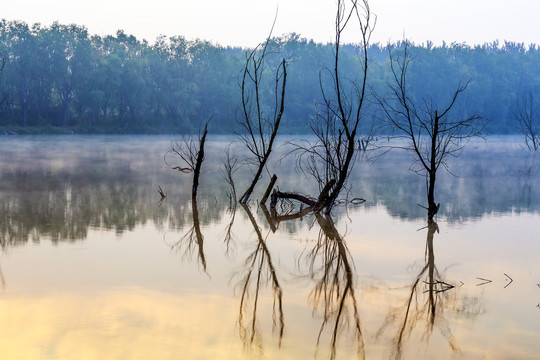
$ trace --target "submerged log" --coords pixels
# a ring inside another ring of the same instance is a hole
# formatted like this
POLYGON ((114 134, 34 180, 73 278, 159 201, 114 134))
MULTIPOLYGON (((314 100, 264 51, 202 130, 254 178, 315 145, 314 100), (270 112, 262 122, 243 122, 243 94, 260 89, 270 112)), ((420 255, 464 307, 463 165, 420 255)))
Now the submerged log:
POLYGON ((276 190, 274 190, 271 197, 271 203, 270 205, 271 209, 275 209, 278 199, 291 199, 299 201, 309 206, 314 207, 317 203, 318 202, 313 199, 308 197, 297 193, 293 193, 283 192, 276 190))

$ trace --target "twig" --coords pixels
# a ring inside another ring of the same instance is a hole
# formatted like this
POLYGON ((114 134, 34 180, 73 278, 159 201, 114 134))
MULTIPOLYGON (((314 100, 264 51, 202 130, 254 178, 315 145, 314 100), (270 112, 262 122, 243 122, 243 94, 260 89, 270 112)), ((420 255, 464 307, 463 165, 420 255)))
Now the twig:
POLYGON ((482 280, 483 282, 479 284, 477 284, 477 286, 486 285, 484 284, 490 283, 493 281, 491 280, 486 279, 478 277, 477 278, 478 280, 482 280))
POLYGON ((161 206, 162 202, 165 200, 167 195, 166 194, 158 184, 158 193, 159 193, 161 197, 159 201, 159 205, 157 206, 161 206))
POLYGON ((503 287, 506 288, 513 282, 513 280, 510 276, 505 273, 503 274, 511 281, 505 286, 503 287))
POLYGON ((177 170, 184 173, 189 173, 193 171, 193 169, 186 167, 185 168, 178 166, 172 168, 173 170, 177 170))

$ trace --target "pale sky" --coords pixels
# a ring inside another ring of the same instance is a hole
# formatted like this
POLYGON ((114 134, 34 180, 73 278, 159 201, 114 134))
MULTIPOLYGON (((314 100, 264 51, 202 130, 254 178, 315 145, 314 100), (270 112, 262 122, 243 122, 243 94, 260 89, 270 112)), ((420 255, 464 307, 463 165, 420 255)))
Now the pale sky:
MULTIPOLYGON (((278 17, 274 31, 275 36, 293 32, 319 42, 332 41, 335 6, 335 0, 130 0, 9 0, 0 7, 0 17, 9 20, 22 20, 30 24, 38 22, 47 26, 56 20, 63 24, 73 23, 86 26, 91 34, 105 35, 114 34, 119 29, 151 43, 160 35, 181 35, 189 39, 200 38, 224 45, 243 46, 253 46, 265 39, 273 21, 276 10, 279 6, 278 17)), ((400 40, 405 36, 417 44, 430 40, 438 45, 443 41, 473 44, 505 40, 540 44, 540 0, 370 0, 371 11, 377 15, 377 24, 371 41, 384 43, 400 40)), ((354 36, 349 36, 345 41, 354 41, 354 36)))

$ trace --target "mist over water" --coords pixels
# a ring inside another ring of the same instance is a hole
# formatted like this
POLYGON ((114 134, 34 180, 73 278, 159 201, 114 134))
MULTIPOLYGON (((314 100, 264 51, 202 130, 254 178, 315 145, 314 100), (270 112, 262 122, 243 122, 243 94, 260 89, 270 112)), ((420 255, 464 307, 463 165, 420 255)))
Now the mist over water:
MULTIPOLYGON (((0 242, 3 251, 0 256, 0 352, 3 358, 34 359, 101 358, 278 359, 318 358, 412 359, 425 358, 448 359, 531 359, 540 351, 540 237, 540 181, 537 160, 518 137, 493 137, 468 144, 461 156, 448 162, 450 172, 440 171, 434 198, 442 205, 433 225, 426 222, 426 179, 409 170, 413 161, 407 153, 392 151, 373 163, 369 154, 361 154, 351 175, 349 196, 367 199, 363 205, 336 206, 331 217, 309 215, 293 220, 274 221, 257 203, 274 172, 280 190, 314 194, 318 186, 297 170, 295 159, 280 156, 287 153, 286 138, 281 138, 268 171, 261 180, 247 208, 230 209, 229 187, 220 174, 224 149, 232 138, 215 136, 208 139, 196 204, 191 202, 191 175, 172 170, 179 160, 167 153, 174 138, 167 136, 1 137, 0 141, 0 242), (168 196, 160 203, 159 186, 168 196)), ((236 189, 246 188, 252 174, 247 166, 235 173, 236 189)))

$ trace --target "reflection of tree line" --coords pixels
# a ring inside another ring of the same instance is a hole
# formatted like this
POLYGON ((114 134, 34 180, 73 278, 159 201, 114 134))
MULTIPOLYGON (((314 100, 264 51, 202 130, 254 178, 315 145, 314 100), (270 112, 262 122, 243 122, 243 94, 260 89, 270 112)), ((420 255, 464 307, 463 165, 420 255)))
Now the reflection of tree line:
MULTIPOLYGON (((116 168, 105 165, 86 167, 82 165, 78 170, 65 170, 54 172, 47 168, 6 171, 2 174, 0 198, 0 243, 2 247, 22 245, 29 241, 38 241, 45 236, 55 242, 81 240, 86 239, 89 228, 96 227, 108 229, 120 232, 132 230, 137 226, 151 221, 159 228, 165 226, 175 229, 182 228, 191 222, 191 211, 189 202, 166 200, 159 206, 155 180, 143 170, 137 171, 126 168, 116 168)), ((225 211, 226 205, 219 202, 214 198, 202 198, 198 206, 205 209, 199 220, 205 225, 219 220, 225 211)), ((183 188, 182 182, 172 175, 162 186, 178 199, 183 188)))
MULTIPOLYGON (((539 183, 537 179, 538 167, 528 153, 517 150, 505 150, 506 143, 500 150, 493 144, 490 150, 472 150, 463 154, 457 162, 452 165, 452 174, 441 173, 437 186, 437 199, 444 199, 439 215, 451 221, 457 221, 478 218, 486 214, 515 211, 520 212, 540 212, 540 198, 539 183)), ((354 188, 362 188, 362 196, 368 200, 364 206, 383 204, 393 216, 405 219, 419 219, 425 217, 425 210, 415 204, 423 202, 422 195, 425 191, 425 183, 412 173, 406 173, 406 169, 399 170, 403 162, 407 162, 408 158, 399 154, 392 157, 387 155, 381 162, 380 166, 376 163, 372 165, 362 164, 352 176, 358 179, 354 188)))
POLYGON ((128 170, 93 179, 95 168, 91 171, 74 174, 68 172, 54 173, 45 170, 19 171, 3 175, 2 196, 0 211, 3 220, 0 224, 0 239, 3 247, 24 243, 29 240, 38 241, 43 236, 49 237, 53 242, 85 239, 90 227, 102 227, 119 231, 131 229, 148 218, 148 212, 154 211, 154 205, 137 204, 141 196, 141 187, 131 179, 134 175, 128 170))
MULTIPOLYGON (((16 169, 2 174, 0 212, 3 220, 0 224, 0 241, 3 246, 11 246, 46 236, 55 241, 85 239, 89 227, 102 227, 118 231, 131 230, 137 225, 152 221, 159 227, 182 228, 190 222, 190 202, 175 200, 184 198, 184 179, 173 174, 159 183, 170 197, 158 208, 157 185, 151 174, 126 168, 104 167, 91 163, 82 165, 75 170, 66 170, 56 173, 47 168, 16 169)), ((463 154, 459 163, 454 166, 456 174, 467 174, 467 178, 447 176, 440 179, 438 190, 439 198, 448 199, 440 213, 452 220, 466 219, 494 212, 521 211, 540 211, 540 193, 537 189, 536 166, 532 159, 525 163, 513 157, 496 160, 497 152, 492 156, 481 156, 463 154)), ((423 218, 426 212, 415 204, 419 201, 417 195, 423 193, 422 186, 414 174, 390 175, 391 163, 403 161, 398 155, 394 158, 387 156, 384 160, 389 166, 360 166, 355 188, 362 188, 362 196, 368 199, 367 206, 383 203, 393 215, 403 218, 423 218), (402 181, 410 176, 412 181, 402 181)), ((227 184, 215 177, 205 177, 203 185, 212 190, 212 196, 199 198, 199 208, 205 208, 199 220, 204 224, 219 222, 225 214, 229 203, 218 200, 227 198, 227 184)), ((284 171, 294 173, 294 161, 280 163, 284 171)), ((293 232, 298 226, 298 222, 285 222, 286 226, 293 232)))
MULTIPOLYGON (((96 162, 89 158, 83 159, 72 168, 55 171, 47 167, 18 166, 13 169, 4 170, 0 178, 0 214, 3 219, 0 223, 0 243, 2 247, 20 245, 46 237, 55 242, 86 239, 89 227, 98 227, 122 232, 132 230, 139 225, 151 221, 159 227, 166 226, 173 229, 182 229, 192 221, 190 202, 185 200, 187 179, 168 172, 166 177, 161 177, 158 184, 170 195, 159 205, 158 185, 155 172, 145 167, 138 170, 125 166, 118 166, 114 161, 110 165, 105 158, 96 162)), ((226 214, 228 204, 217 199, 226 198, 227 186, 218 180, 203 185, 212 189, 212 194, 199 197, 198 207, 203 210, 199 219, 202 224, 209 224, 217 222, 226 214)))
MULTIPOLYGON (((466 219, 478 217, 494 212, 504 213, 509 212, 540 212, 540 199, 539 182, 534 183, 538 170, 537 166, 529 153, 516 151, 507 156, 504 148, 498 151, 494 149, 493 153, 478 159, 473 152, 467 156, 463 156, 459 165, 464 173, 469 175, 466 179, 452 179, 443 190, 449 192, 459 187, 459 192, 454 195, 461 199, 454 203, 454 208, 446 210, 450 219, 466 219)), ((448 198, 452 198, 449 193, 448 198)))

